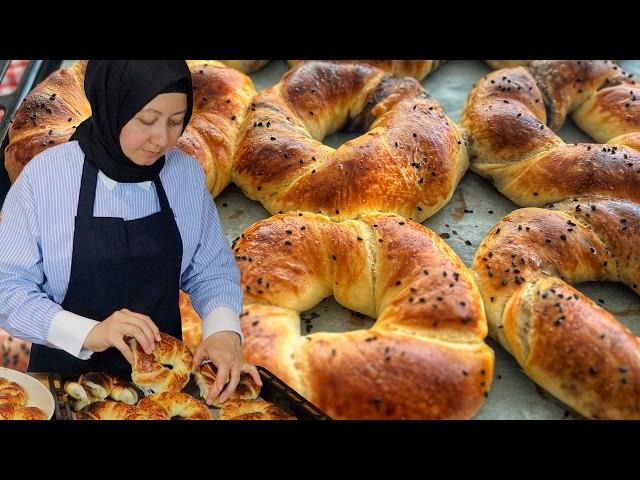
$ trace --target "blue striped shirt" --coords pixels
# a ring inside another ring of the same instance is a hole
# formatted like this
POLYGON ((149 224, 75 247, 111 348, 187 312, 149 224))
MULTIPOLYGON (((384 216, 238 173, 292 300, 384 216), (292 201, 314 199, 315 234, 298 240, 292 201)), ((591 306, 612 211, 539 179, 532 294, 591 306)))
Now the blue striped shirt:
MULTIPOLYGON (((49 148, 35 156, 25 167, 8 193, 2 209, 0 225, 0 326, 15 336, 35 343, 62 348, 47 341, 49 329, 55 316, 63 310, 61 306, 67 290, 70 274, 74 232, 84 155, 76 141, 49 148)), ((215 204, 206 187, 205 175, 199 163, 178 149, 168 151, 160 177, 182 238, 183 252, 180 283, 181 289, 189 293, 195 310, 205 321, 202 332, 206 336, 221 330, 234 330, 242 336, 238 317, 242 306, 242 294, 239 271, 232 253, 223 234, 215 204), (212 314, 223 312, 219 315, 218 326, 212 314)), ((102 180, 97 182, 94 212, 95 217, 117 217, 129 220, 145 217, 161 210, 153 182, 133 183, 117 183, 100 173, 102 180)))

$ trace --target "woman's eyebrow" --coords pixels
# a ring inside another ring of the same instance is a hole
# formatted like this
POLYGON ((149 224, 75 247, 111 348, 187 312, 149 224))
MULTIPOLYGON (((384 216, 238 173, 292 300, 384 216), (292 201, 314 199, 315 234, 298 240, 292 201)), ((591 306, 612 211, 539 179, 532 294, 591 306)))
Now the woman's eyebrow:
MULTIPOLYGON (((161 115, 163 115, 163 112, 156 110, 152 108, 147 108, 141 111, 144 112, 152 112, 161 115)), ((180 114, 185 114, 187 110, 185 108, 185 110, 172 114, 169 116, 174 116, 180 114)))

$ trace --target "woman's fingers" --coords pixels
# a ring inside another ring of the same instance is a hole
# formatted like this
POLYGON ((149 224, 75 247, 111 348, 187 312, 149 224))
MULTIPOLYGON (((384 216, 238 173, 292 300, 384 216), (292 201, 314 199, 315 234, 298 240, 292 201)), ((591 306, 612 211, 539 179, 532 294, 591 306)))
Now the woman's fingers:
POLYGON ((160 331, 157 326, 149 316, 128 310, 130 309, 125 309, 120 310, 130 316, 138 319, 142 321, 152 332, 153 339, 158 342, 161 342, 160 331))
POLYGON ((198 368, 201 364, 203 360, 207 357, 206 353, 201 343, 196 349, 193 356, 193 366, 194 370, 198 368))
POLYGON ((241 372, 249 373, 255 382, 258 386, 262 386, 263 384, 259 373, 255 365, 248 363, 244 363, 241 368, 241 372))
POLYGON ((152 352, 155 348, 156 344, 154 335, 150 328, 140 320, 133 317, 129 317, 125 320, 125 324, 129 327, 133 328, 140 332, 143 336, 144 340, 142 343, 143 348, 147 354, 152 352))
POLYGON ((146 354, 152 353, 154 348, 155 348, 155 344, 140 327, 132 323, 122 323, 119 329, 118 337, 121 338, 126 336, 135 338, 136 341, 139 342, 146 354))
POLYGON ((213 386, 210 390, 207 400, 211 403, 215 400, 223 389, 225 385, 229 380, 230 364, 231 363, 221 362, 217 366, 217 371, 215 381, 213 386))
POLYGON ((220 403, 224 403, 231 395, 235 390, 239 382, 240 378, 240 367, 231 368, 231 377, 226 387, 222 392, 220 396, 220 403))
POLYGON ((131 350, 127 344, 121 336, 113 342, 113 346, 119 350, 123 355, 128 362, 132 365, 134 365, 134 356, 131 350))

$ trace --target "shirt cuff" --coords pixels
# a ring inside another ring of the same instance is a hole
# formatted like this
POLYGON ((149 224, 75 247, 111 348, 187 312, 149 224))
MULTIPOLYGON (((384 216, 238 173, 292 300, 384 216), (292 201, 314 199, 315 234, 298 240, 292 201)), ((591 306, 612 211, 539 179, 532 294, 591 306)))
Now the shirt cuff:
POLYGON ((203 331, 202 339, 204 340, 214 333, 222 331, 232 331, 237 333, 240 337, 241 344, 243 343, 244 339, 241 329, 239 315, 231 309, 226 307, 218 307, 208 314, 203 322, 202 333, 203 331))
POLYGON ((55 315, 51 323, 47 336, 47 341, 54 346, 82 360, 86 360, 90 358, 93 353, 93 351, 82 348, 87 335, 92 328, 100 322, 73 313, 65 310, 62 310, 55 315))

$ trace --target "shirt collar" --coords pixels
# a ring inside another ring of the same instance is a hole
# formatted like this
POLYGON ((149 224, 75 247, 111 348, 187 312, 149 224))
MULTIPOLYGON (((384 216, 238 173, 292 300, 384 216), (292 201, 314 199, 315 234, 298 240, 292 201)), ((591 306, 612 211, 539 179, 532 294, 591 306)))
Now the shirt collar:
MULTIPOLYGON (((99 171, 98 175, 108 189, 111 191, 113 190, 118 182, 112 179, 106 175, 101 171, 99 171)), ((148 191, 151 186, 152 181, 146 181, 137 183, 135 184, 148 191)))

